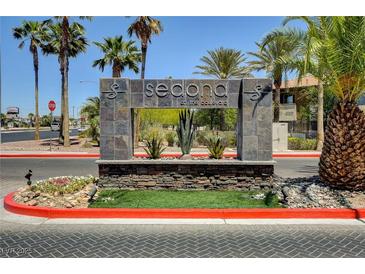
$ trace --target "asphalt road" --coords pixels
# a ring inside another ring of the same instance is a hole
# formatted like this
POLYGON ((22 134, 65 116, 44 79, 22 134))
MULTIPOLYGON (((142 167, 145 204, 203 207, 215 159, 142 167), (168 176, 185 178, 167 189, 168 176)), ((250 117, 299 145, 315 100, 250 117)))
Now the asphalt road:
MULTIPOLYGON (((23 131, 17 132, 19 131, 7 132, 1 132, 1 143, 14 142, 19 141, 34 140, 34 133, 33 129, 28 131, 23 131)), ((45 130, 41 130, 40 133, 40 139, 56 138, 60 135, 58 131, 45 130)), ((78 130, 73 128, 70 132, 70 136, 77 136, 78 134, 78 130)))
MULTIPOLYGON (((91 174, 97 176, 98 174, 98 168, 95 163, 95 159, 22 159, 20 158, 16 159, 0 158, 0 186, 1 198, 8 192, 13 191, 25 183, 24 176, 30 168, 33 172, 32 180, 38 180, 56 176, 71 175, 78 176, 91 174)), ((318 174, 318 159, 306 158, 302 159, 276 159, 277 163, 275 167, 275 173, 280 176, 285 177, 304 177, 318 174)))

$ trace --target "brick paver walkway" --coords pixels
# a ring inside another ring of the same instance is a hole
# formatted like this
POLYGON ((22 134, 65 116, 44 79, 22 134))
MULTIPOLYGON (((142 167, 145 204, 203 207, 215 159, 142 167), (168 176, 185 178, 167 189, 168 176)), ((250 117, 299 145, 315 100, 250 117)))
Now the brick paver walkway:
POLYGON ((361 257, 365 258, 365 225, 213 225, 52 225, 48 224, 34 225, 17 224, 2 222, 0 226, 0 257, 361 257))

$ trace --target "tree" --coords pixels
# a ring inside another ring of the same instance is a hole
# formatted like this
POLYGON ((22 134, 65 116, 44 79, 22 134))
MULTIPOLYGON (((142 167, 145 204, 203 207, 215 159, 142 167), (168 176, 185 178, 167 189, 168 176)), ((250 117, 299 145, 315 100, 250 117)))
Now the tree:
POLYGON ((81 24, 74 22, 70 24, 68 16, 56 17, 60 22, 55 24, 50 27, 51 33, 51 41, 42 50, 47 54, 54 54, 58 55, 58 60, 60 65, 61 79, 61 119, 60 142, 63 142, 64 146, 70 146, 69 133, 69 115, 68 92, 68 80, 69 62, 69 58, 75 58, 80 52, 85 52, 88 45, 84 28, 81 24))
POLYGON ((324 87, 327 83, 328 79, 328 75, 326 66, 327 64, 326 58, 327 55, 326 50, 320 42, 323 39, 325 39, 325 32, 326 24, 324 21, 324 17, 312 17, 312 18, 305 16, 290 16, 285 19, 283 23, 284 25, 293 20, 300 20, 307 24, 307 31, 303 45, 303 54, 296 58, 297 67, 299 76, 298 79, 309 73, 318 79, 317 104, 317 150, 322 150, 324 139, 324 98, 325 96, 324 87))
POLYGON ((280 106, 280 90, 283 78, 287 72, 294 69, 291 66, 291 59, 298 54, 299 46, 303 38, 303 33, 302 33, 295 29, 283 29, 281 30, 276 30, 266 35, 261 42, 256 44, 259 49, 257 52, 249 52, 248 54, 256 59, 248 62, 251 70, 257 70, 255 71, 265 70, 271 79, 272 78, 275 89, 274 98, 274 122, 279 122, 280 106))
POLYGON ((91 137, 93 141, 96 141, 99 145, 100 139, 100 98, 98 97, 89 97, 88 99, 87 97, 87 102, 83 105, 80 112, 86 115, 89 122, 90 126, 85 132, 87 136, 91 137))
POLYGON ((321 180, 337 188, 353 190, 361 189, 365 190, 365 114, 359 108, 356 103, 365 88, 365 17, 339 17, 322 17, 320 18, 323 35, 322 39, 316 41, 316 47, 324 49, 326 65, 329 81, 329 86, 332 92, 337 97, 338 102, 329 116, 324 137, 324 143, 319 165, 319 172, 321 180))
POLYGON ((112 77, 121 77, 122 72, 125 70, 125 66, 137 73, 139 73, 138 64, 141 60, 141 55, 139 51, 135 45, 135 41, 123 41, 123 36, 117 36, 113 38, 112 37, 104 38, 104 43, 96 42, 93 43, 103 52, 104 56, 100 59, 94 61, 93 66, 94 67, 98 66, 102 72, 107 64, 112 66, 112 77))
POLYGON ((30 124, 29 122, 30 126, 33 126, 34 116, 34 114, 32 113, 28 113, 27 117, 28 117, 30 124))
MULTIPOLYGON (((160 21, 152 17, 148 16, 138 16, 134 22, 130 25, 128 29, 128 33, 130 37, 135 34, 137 38, 141 41, 142 59, 141 70, 141 79, 145 79, 145 69, 147 53, 148 43, 151 43, 152 35, 159 35, 163 31, 163 27, 160 21)), ((135 138, 134 142, 137 144, 140 133, 140 110, 136 109, 135 126, 135 138)))
POLYGON ((23 48, 26 42, 29 42, 29 49, 32 55, 33 59, 33 65, 35 77, 35 136, 35 140, 40 140, 39 126, 39 89, 38 84, 39 78, 38 74, 39 68, 39 63, 38 50, 45 42, 49 41, 49 38, 47 30, 48 28, 48 21, 39 22, 35 21, 23 21, 21 26, 17 27, 13 29, 13 35, 15 39, 21 40, 18 48, 23 48))
POLYGON ((218 79, 222 79, 241 78, 251 76, 249 68, 247 66, 243 65, 247 58, 244 55, 240 50, 225 48, 221 47, 214 50, 208 50, 208 55, 203 57, 199 60, 204 64, 195 67, 201 71, 194 72, 194 74, 200 74, 213 77, 218 79))
MULTIPOLYGON (((240 78, 247 77, 251 76, 250 71, 248 67, 244 65, 246 58, 243 53, 239 50, 220 47, 216 49, 212 50, 208 50, 208 55, 204 56, 200 59, 203 64, 195 67, 200 71, 194 72, 194 74, 200 74, 210 76, 219 79, 223 79, 240 78)), ((214 117, 218 115, 219 119, 218 123, 221 131, 226 129, 226 115, 229 110, 222 109, 218 110, 210 109, 205 110, 199 110, 200 113, 197 113, 197 116, 203 121, 204 117, 210 117, 210 127, 212 130, 214 123, 214 117)))

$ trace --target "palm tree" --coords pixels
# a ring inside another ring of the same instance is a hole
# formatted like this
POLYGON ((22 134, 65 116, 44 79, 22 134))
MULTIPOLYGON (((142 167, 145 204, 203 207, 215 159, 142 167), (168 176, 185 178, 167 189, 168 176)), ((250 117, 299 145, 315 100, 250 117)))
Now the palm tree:
MULTIPOLYGON (((147 53, 148 43, 151 43, 152 35, 159 35, 163 30, 163 26, 159 20, 149 16, 138 16, 134 22, 130 25, 128 29, 128 33, 130 37, 135 34, 137 38, 141 41, 142 61, 141 68, 141 79, 145 79, 145 69, 147 53)), ((135 127, 135 137, 134 144, 138 143, 140 132, 140 123, 141 125, 140 116, 140 110, 136 108, 135 127)))
POLYGON ((87 102, 83 105, 81 109, 81 113, 86 115, 90 124, 90 128, 86 130, 86 134, 99 144, 100 142, 100 125, 99 127, 100 121, 100 98, 98 97, 89 97, 88 99, 87 97, 87 102))
MULTIPOLYGON (((219 79, 242 78, 251 76, 250 71, 244 64, 246 58, 242 52, 238 50, 221 47, 213 50, 208 50, 208 55, 204 56, 200 59, 203 64, 195 67, 201 71, 194 72, 194 74, 200 74, 210 76, 219 79)), ((220 122, 220 129, 225 130, 226 128, 225 117, 228 110, 224 109, 217 110, 211 109, 200 110, 201 114, 202 113, 206 112, 208 117, 213 117, 218 114, 220 122)))
POLYGON ((256 59, 249 62, 250 68, 257 71, 264 70, 268 73, 269 77, 273 79, 273 83, 275 88, 274 103, 274 122, 279 122, 280 106, 280 90, 283 79, 287 72, 294 69, 290 65, 290 61, 292 57, 298 54, 299 46, 302 42, 303 34, 295 29, 286 29, 282 30, 277 30, 272 33, 267 34, 260 43, 256 43, 259 49, 257 52, 250 52, 248 53, 256 59))
POLYGON ((33 65, 35 76, 35 140, 40 140, 39 126, 40 128, 39 119, 39 100, 38 75, 39 67, 38 48, 40 48, 45 41, 46 43, 49 39, 47 31, 48 27, 48 21, 39 22, 35 21, 23 21, 21 26, 17 27, 13 29, 13 35, 15 39, 21 40, 18 48, 23 48, 26 42, 29 41, 29 49, 33 57, 33 65))
POLYGON ((104 39, 104 43, 97 42, 93 42, 97 47, 101 49, 104 55, 103 58, 94 61, 93 66, 94 67, 98 66, 102 72, 107 64, 112 66, 112 77, 121 77, 121 73, 124 71, 125 67, 127 67, 137 73, 139 73, 138 64, 141 60, 141 55, 139 51, 135 45, 135 41, 123 41, 123 36, 117 36, 113 38, 109 37, 104 39))
POLYGON ((208 50, 208 55, 204 56, 200 59, 203 64, 195 67, 201 71, 195 72, 193 74, 199 74, 206 75, 214 77, 218 79, 222 79, 241 78, 251 76, 250 71, 248 67, 243 65, 246 60, 246 58, 242 52, 238 50, 220 47, 220 48, 213 50, 208 50))
MULTIPOLYGON (((323 49, 325 56, 325 61, 326 73, 329 80, 329 86, 332 92, 337 97, 338 102, 329 117, 324 136, 324 143, 319 166, 319 172, 321 180, 337 188, 354 190, 359 189, 365 190, 365 114, 359 108, 356 103, 365 88, 365 17, 322 17, 319 18, 323 34, 322 39, 315 39, 315 46, 319 49, 323 49)), ((308 35, 316 37, 313 33, 309 32, 308 35)))
POLYGON ((298 73, 298 80, 300 79, 308 73, 314 76, 318 81, 317 104, 318 108, 317 113, 317 150, 321 151, 323 146, 324 138, 324 86, 328 80, 327 78, 326 57, 326 50, 319 41, 325 38, 325 29, 326 25, 324 21, 324 17, 315 17, 311 18, 306 16, 288 16, 283 23, 284 25, 293 20, 300 20, 307 24, 307 33, 306 33, 303 45, 303 55, 299 56, 295 61, 297 63, 298 73))
POLYGON ((69 62, 69 58, 75 58, 80 52, 85 52, 88 44, 85 36, 85 31, 83 26, 76 22, 70 24, 68 16, 56 17, 60 22, 50 27, 52 40, 43 49, 46 54, 54 54, 58 55, 58 60, 60 65, 61 79, 62 86, 61 87, 61 117, 60 142, 63 142, 64 146, 70 146, 69 133, 69 115, 68 92, 68 80, 69 62))

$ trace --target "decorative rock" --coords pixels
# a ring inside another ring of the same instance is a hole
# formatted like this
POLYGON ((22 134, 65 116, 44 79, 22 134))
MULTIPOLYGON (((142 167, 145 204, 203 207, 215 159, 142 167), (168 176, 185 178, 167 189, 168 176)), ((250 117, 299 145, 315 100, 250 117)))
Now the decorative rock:
POLYGON ((30 200, 27 204, 30 206, 35 206, 39 203, 35 200, 30 200))

